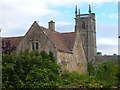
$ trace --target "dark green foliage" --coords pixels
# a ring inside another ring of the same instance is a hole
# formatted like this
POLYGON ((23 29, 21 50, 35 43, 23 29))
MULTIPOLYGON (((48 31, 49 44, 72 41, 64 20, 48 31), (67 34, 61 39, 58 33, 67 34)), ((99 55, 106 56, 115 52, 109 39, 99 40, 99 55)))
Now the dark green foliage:
POLYGON ((95 72, 95 69, 92 63, 88 63, 88 67, 87 68, 88 74, 89 76, 93 76, 95 72))
POLYGON ((61 79, 60 79, 61 81, 60 86, 65 87, 80 87, 95 88, 107 88, 111 89, 112 87, 117 86, 118 82, 118 80, 117 76, 119 75, 118 72, 118 67, 114 64, 111 62, 108 62, 100 64, 97 66, 96 67, 89 63, 88 66, 88 74, 79 74, 75 72, 70 72, 66 71, 61 75, 61 79))
POLYGON ((2 44, 2 53, 5 54, 9 54, 16 50, 16 47, 13 45, 12 45, 10 40, 4 41, 3 39, 2 44))
POLYGON ((51 60, 49 59, 51 58, 53 59, 53 57, 52 57, 45 52, 41 52, 40 54, 36 52, 30 52, 32 53, 24 52, 23 53, 19 53, 21 54, 17 56, 13 55, 7 55, 3 56, 3 70, 2 74, 3 80, 2 87, 5 88, 32 88, 49 87, 56 87, 58 86, 59 72, 59 65, 56 64, 55 60, 51 60))
POLYGON ((118 73, 118 69, 120 69, 120 67, 117 66, 111 62, 106 62, 93 67, 93 65, 89 63, 88 66, 88 73, 86 74, 79 74, 75 72, 63 71, 60 74, 60 67, 57 63, 56 65, 55 59, 52 53, 50 51, 48 55, 46 52, 37 53, 39 52, 30 52, 30 53, 26 51, 27 52, 23 52, 19 54, 21 55, 9 55, 7 54, 3 56, 3 60, 2 65, 3 65, 2 70, 2 79, 3 83, 2 84, 2 88, 39 88, 50 87, 48 88, 55 87, 59 87, 66 88, 71 87, 71 88, 75 87, 96 88, 111 88, 118 85, 118 80, 120 80, 120 73, 118 73))
POLYGON ((97 86, 98 87, 108 87, 106 88, 111 87, 118 84, 118 77, 117 79, 118 71, 118 66, 114 64, 111 62, 106 62, 104 63, 99 64, 95 67, 91 64, 88 65, 88 68, 91 68, 87 70, 90 70, 87 72, 91 72, 89 73, 89 77, 91 77, 94 79, 90 80, 90 81, 90 83, 94 83, 93 84, 92 88, 93 87, 95 83, 97 86), (95 81, 93 82, 91 82, 91 81, 95 81))
POLYGON ((54 63, 55 59, 53 54, 50 50, 49 54, 50 60, 52 60, 54 63))
POLYGON ((86 74, 79 74, 75 72, 72 72, 66 71, 62 74, 61 75, 60 81, 61 79, 60 84, 61 87, 66 87, 64 88, 69 87, 73 87, 77 88, 80 87, 84 87, 83 81, 86 77, 86 74))
POLYGON ((97 52, 97 55, 100 56, 102 55, 102 52, 97 52))
POLYGON ((98 67, 96 67, 96 72, 95 72, 98 79, 105 79, 105 81, 108 77, 111 78, 112 78, 112 76, 117 74, 117 70, 115 65, 114 64, 110 62, 108 62, 98 65, 98 67))
POLYGON ((117 76, 118 80, 118 84, 120 85, 120 64, 118 67, 118 72, 117 76))

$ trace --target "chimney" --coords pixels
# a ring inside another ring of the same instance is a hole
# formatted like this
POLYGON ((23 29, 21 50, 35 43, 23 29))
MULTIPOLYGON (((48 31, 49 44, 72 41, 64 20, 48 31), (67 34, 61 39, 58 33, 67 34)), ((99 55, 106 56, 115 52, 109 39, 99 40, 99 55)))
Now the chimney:
POLYGON ((48 21, 48 29, 55 31, 55 22, 53 22, 52 19, 49 23, 48 21))

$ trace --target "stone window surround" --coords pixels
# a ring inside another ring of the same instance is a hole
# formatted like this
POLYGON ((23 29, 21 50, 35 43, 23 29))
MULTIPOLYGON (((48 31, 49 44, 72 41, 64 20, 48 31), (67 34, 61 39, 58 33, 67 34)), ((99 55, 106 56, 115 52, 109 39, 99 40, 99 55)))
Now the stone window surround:
POLYGON ((37 40, 33 41, 35 40, 30 40, 30 45, 31 43, 30 47, 31 45, 31 50, 38 50, 39 48, 39 41, 37 40))

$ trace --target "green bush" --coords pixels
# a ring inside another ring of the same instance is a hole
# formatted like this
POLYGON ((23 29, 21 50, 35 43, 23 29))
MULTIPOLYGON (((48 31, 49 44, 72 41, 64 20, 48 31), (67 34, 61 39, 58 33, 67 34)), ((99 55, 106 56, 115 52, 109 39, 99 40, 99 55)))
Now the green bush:
POLYGON ((58 86, 59 72, 60 68, 58 64, 56 64, 55 60, 52 59, 54 59, 52 55, 54 54, 48 54, 45 52, 37 53, 39 52, 29 52, 31 53, 25 52, 23 52, 16 56, 14 55, 4 55, 3 57, 2 80, 3 78, 2 88, 32 88, 49 87, 56 87, 58 86))
POLYGON ((89 76, 93 76, 95 73, 95 69, 92 63, 88 63, 88 67, 87 68, 88 74, 89 76))
POLYGON ((82 82, 82 80, 84 76, 85 75, 81 75, 75 72, 64 71, 62 75, 61 73, 60 84, 60 86, 65 87, 78 87, 83 86, 81 80, 82 82))
POLYGON ((118 73, 118 69, 120 69, 120 67, 117 66, 111 62, 107 62, 100 64, 95 67, 91 64, 89 62, 88 67, 88 73, 86 74, 79 74, 75 72, 66 71, 62 72, 60 72, 60 67, 57 63, 56 65, 56 61, 52 53, 51 52, 48 54, 45 52, 37 53, 39 52, 22 52, 18 55, 7 55, 7 54, 3 56, 2 69, 2 88, 32 88, 57 87, 68 88, 72 87, 76 88, 80 87, 93 88, 112 88, 112 87, 117 85, 118 84, 118 80, 120 80, 120 73, 118 73))
POLYGON ((118 66, 117 66, 111 62, 104 62, 106 63, 102 63, 95 67, 91 64, 89 62, 88 67, 88 74, 79 74, 75 72, 72 72, 66 71, 61 75, 61 79, 60 86, 65 87, 79 87, 94 88, 112 88, 113 86, 117 86, 118 82, 118 80, 117 76, 119 75, 118 72, 118 66))
POLYGON ((96 70, 95 71, 95 75, 96 79, 98 79, 104 87, 111 87, 112 85, 116 85, 118 82, 117 73, 118 75, 118 67, 114 64, 111 62, 106 62, 104 63, 103 63, 99 65, 95 68, 96 70))

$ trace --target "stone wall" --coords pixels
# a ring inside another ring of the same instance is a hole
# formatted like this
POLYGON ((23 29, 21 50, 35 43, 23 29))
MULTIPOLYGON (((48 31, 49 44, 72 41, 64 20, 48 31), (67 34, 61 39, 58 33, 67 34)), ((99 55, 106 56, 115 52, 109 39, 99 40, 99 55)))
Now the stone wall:
POLYGON ((32 25, 28 32, 26 34, 22 41, 20 42, 19 46, 18 46, 16 51, 19 53, 21 51, 26 51, 24 50, 32 51, 32 44, 33 42, 35 46, 37 41, 38 45, 38 50, 36 50, 36 48, 34 49, 39 52, 43 51, 47 51, 45 52, 49 53, 49 51, 53 52, 54 56, 57 58, 56 52, 57 52, 55 47, 44 33, 43 31, 39 29, 39 27, 35 22, 34 25, 32 25))
POLYGON ((35 45, 36 41, 39 45, 39 49, 36 51, 45 51, 49 53, 49 51, 53 52, 54 55, 57 61, 57 63, 61 64, 63 70, 75 71, 79 73, 86 73, 87 71, 87 62, 83 48, 81 39, 80 34, 80 32, 78 31, 76 31, 76 37, 72 53, 67 53, 59 51, 58 51, 54 45, 49 39, 45 33, 41 30, 40 29, 38 25, 36 24, 38 23, 34 23, 26 34, 23 39, 20 43, 19 46, 18 46, 16 51, 18 52, 26 50, 31 51, 32 51, 32 43, 34 43, 35 45))
POLYGON ((91 13, 87 14, 81 14, 81 16, 80 17, 76 17, 76 31, 80 30, 80 34, 81 32, 80 36, 81 36, 84 49, 87 61, 89 62, 93 62, 94 63, 95 58, 97 49, 96 46, 96 27, 95 14, 94 13, 91 13))
POLYGON ((87 62, 84 52, 80 37, 79 32, 76 32, 76 38, 73 50, 73 53, 69 54, 71 53, 58 52, 57 56, 58 54, 58 61, 61 61, 58 63, 61 63, 62 67, 62 69, 71 71, 75 71, 79 73, 86 73, 87 71, 87 62))
POLYGON ((95 59, 96 57, 95 63, 96 65, 101 63, 109 61, 114 63, 117 64, 118 64, 118 60, 120 60, 117 58, 120 58, 120 56, 114 55, 107 55, 105 56, 96 56, 95 59))

